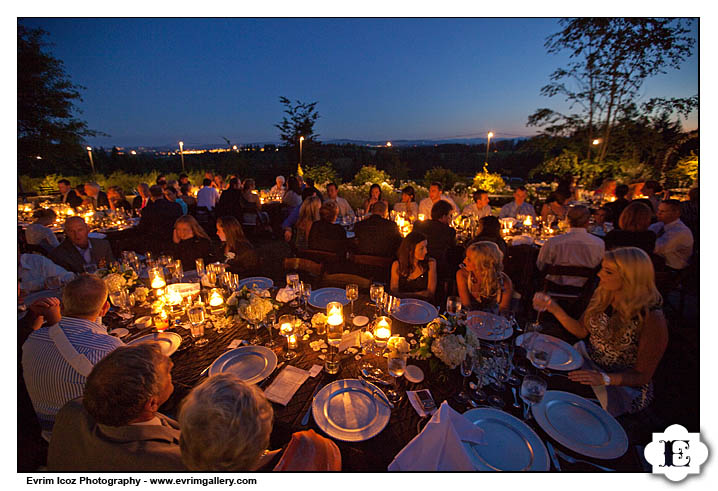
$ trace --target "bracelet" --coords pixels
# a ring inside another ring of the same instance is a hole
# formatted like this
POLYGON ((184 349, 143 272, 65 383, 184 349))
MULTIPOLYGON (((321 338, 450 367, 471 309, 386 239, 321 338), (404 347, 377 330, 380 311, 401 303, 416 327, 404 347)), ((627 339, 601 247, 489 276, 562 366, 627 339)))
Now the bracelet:
POLYGON ((611 379, 609 375, 607 373, 603 372, 599 372, 600 375, 602 376, 604 384, 605 385, 607 386, 611 384, 611 379))

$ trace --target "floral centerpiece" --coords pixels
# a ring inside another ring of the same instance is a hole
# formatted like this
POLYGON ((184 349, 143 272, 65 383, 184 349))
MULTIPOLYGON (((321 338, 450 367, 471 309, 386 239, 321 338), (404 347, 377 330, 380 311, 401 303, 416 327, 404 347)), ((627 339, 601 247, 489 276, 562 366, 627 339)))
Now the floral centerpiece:
POLYGON ((387 348, 391 354, 400 355, 408 355, 410 352, 410 346, 404 337, 397 336, 393 336, 389 338, 387 344, 387 348))
POLYGON ((411 352, 411 356, 418 359, 428 359, 432 371, 439 369, 439 361, 451 369, 456 368, 464 359, 468 353, 478 357, 480 344, 479 340, 471 330, 467 330, 465 322, 455 317, 439 316, 422 328, 418 328, 416 333, 419 338, 418 344, 411 352))
POLYGON ((226 316, 231 317, 236 321, 243 319, 247 319, 246 310, 249 305, 255 308, 260 318, 263 319, 271 312, 279 309, 280 304, 271 298, 271 293, 267 290, 251 290, 245 286, 238 291, 233 293, 226 301, 227 308, 226 311, 226 316))
POLYGON ((134 290, 137 285, 138 279, 137 273, 132 268, 126 268, 122 265, 118 263, 111 263, 107 268, 98 269, 97 273, 105 282, 110 292, 125 289, 134 290))

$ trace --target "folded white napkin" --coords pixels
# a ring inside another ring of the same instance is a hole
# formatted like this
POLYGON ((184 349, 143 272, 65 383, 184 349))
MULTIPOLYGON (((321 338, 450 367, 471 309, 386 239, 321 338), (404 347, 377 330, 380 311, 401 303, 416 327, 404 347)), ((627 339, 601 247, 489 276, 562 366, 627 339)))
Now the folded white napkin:
POLYGON ((292 288, 286 287, 281 289, 277 292, 276 299, 278 301, 284 303, 288 302, 292 300, 296 297, 296 293, 292 288))
POLYGON ((519 236, 515 236, 511 241, 511 245, 532 245, 534 242, 533 238, 529 236, 525 235, 521 235, 519 236))
POLYGON ((484 431, 453 409, 444 401, 421 432, 400 451, 389 466, 388 471, 471 471, 475 470, 470 458, 464 448, 463 441, 484 445, 484 431))

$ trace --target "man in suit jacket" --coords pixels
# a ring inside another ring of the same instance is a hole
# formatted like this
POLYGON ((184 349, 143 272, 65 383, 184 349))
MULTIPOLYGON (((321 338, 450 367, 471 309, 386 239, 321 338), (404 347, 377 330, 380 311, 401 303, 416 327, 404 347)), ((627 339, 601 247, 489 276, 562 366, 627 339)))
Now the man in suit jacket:
POLYGON ((72 188, 72 187, 68 179, 62 179, 58 181, 58 189, 61 195, 60 200, 61 203, 66 203, 75 208, 82 204, 82 200, 72 188))
POLYGON ((137 229, 139 234, 150 250, 157 252, 168 249, 172 247, 172 236, 175 222, 182 214, 182 210, 179 204, 166 200, 160 185, 152 185, 150 189, 151 202, 143 209, 141 219, 137 229))
POLYGON ((240 188, 240 180, 236 177, 232 177, 229 182, 229 188, 223 191, 214 209, 216 217, 219 218, 225 216, 233 216, 242 224, 242 192, 240 188))
POLYGON ((390 257, 395 257, 402 238, 396 223, 390 220, 386 219, 387 213, 387 204, 381 200, 372 205, 371 211, 372 215, 368 218, 357 223, 354 228, 355 234, 357 241, 357 253, 362 254, 390 257))
POLYGON ((61 244, 50 252, 49 257, 57 264, 67 270, 77 273, 83 273, 85 264, 99 264, 112 262, 114 258, 109 242, 102 239, 88 238, 89 228, 82 217, 73 216, 66 219, 64 226, 66 238, 61 244))
POLYGON ((137 188, 139 195, 134 198, 132 204, 132 208, 138 210, 145 209, 146 205, 150 203, 150 195, 149 186, 145 183, 140 183, 137 188))
POLYGON ((89 182, 85 184, 85 192, 95 209, 96 208, 104 207, 108 208, 110 207, 109 200, 106 193, 102 191, 98 183, 93 182, 89 182))
POLYGON ((68 402, 57 415, 48 451, 48 470, 82 472, 159 472, 185 469, 181 459, 179 423, 157 412, 159 407, 168 400, 174 389, 171 374, 172 363, 155 342, 116 348, 96 364, 87 378, 83 397, 68 402))
POLYGON ((416 221, 412 230, 423 233, 427 238, 428 255, 437 260, 437 274, 440 279, 450 279, 455 272, 456 260, 453 253, 456 243, 455 238, 457 233, 453 228, 449 226, 449 217, 453 209, 450 203, 443 200, 439 200, 433 206, 431 210, 431 220, 416 221))

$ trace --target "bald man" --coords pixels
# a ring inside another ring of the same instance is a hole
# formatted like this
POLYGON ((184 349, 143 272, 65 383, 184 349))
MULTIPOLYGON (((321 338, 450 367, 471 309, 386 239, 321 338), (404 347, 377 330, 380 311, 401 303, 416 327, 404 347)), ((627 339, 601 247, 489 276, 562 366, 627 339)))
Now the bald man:
POLYGON ((64 230, 66 238, 60 245, 50 252, 49 256, 52 261, 67 270, 77 273, 83 273, 85 265, 90 264, 98 265, 103 262, 108 264, 114 260, 109 242, 102 239, 89 238, 89 228, 82 217, 70 217, 65 220, 64 230))

